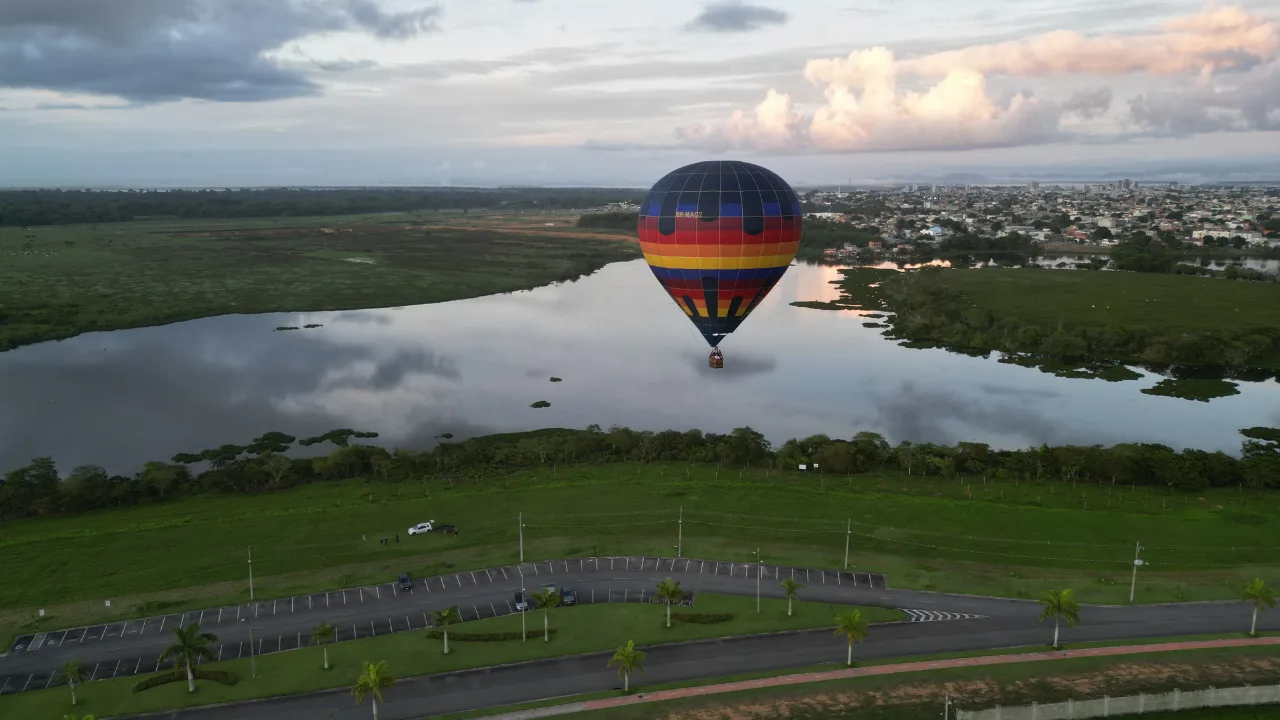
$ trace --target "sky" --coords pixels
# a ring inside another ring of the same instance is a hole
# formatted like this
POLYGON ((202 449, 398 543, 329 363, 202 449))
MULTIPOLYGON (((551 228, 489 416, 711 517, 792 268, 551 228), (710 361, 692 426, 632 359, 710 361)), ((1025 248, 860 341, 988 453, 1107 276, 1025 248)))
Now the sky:
POLYGON ((1280 0, 1201 3, 1178 0, 746 0, 617 2, 613 0, 3 0, 0 4, 0 186, 459 185, 541 184, 646 187, 672 168, 701 159, 742 159, 770 166, 794 184, 859 183, 970 173, 1005 177, 1125 175, 1182 179, 1276 174, 1280 154, 1280 0))

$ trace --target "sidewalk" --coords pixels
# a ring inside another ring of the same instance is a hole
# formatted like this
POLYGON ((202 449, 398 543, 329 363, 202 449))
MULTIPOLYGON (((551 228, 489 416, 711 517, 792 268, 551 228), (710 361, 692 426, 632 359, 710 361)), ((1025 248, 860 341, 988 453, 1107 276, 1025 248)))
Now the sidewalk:
POLYGON ((631 705, 773 687, 778 687, 859 677, 924 671, 929 670, 1090 657, 1113 656, 1204 649, 1280 645, 1280 637, 1264 637, 1255 639, 1230 639, 1135 645, 960 658, 944 660, 892 664, 781 676, 669 690, 552 706, 482 717, 476 720, 526 720, 631 705))

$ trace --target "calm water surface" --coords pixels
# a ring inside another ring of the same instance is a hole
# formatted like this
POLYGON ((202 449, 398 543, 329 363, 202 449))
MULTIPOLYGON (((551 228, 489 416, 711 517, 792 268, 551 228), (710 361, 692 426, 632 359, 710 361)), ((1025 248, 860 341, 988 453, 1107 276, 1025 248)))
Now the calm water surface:
POLYGON ((0 353, 0 472, 50 454, 64 471, 78 464, 97 463, 114 472, 134 472, 146 461, 226 443, 243 443, 270 429, 303 436, 338 427, 377 430, 386 445, 426 448, 444 431, 459 437, 551 426, 624 425, 644 429, 693 428, 720 432, 751 424, 775 442, 815 433, 846 437, 861 429, 881 432, 893 441, 981 441, 1008 448, 1044 443, 1152 442, 1236 451, 1239 427, 1280 424, 1280 383, 1240 383, 1241 394, 1202 403, 1139 393, 1162 379, 1154 375, 1122 383, 1059 378, 1030 369, 934 350, 907 349, 881 337, 857 312, 796 309, 790 301, 836 299, 836 268, 801 265, 792 268, 747 323, 724 343, 726 368, 715 372, 706 367, 706 346, 640 260, 612 265, 580 281, 523 292, 440 304, 375 310, 217 317, 160 327, 92 334, 0 353), (273 333, 275 326, 322 323, 318 329, 273 333), (551 402, 549 409, 529 408, 537 399, 551 402))

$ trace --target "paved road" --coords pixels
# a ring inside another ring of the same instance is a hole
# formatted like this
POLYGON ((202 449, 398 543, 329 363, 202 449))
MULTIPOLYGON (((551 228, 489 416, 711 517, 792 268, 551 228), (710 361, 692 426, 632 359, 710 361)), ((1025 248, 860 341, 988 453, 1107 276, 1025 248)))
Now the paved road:
MULTIPOLYGON (((531 563, 417 579, 408 594, 392 583, 180 613, 17 637, 6 657, 0 657, 0 695, 50 687, 63 663, 79 656, 94 680, 150 673, 159 669, 159 653, 172 642, 171 628, 196 622, 219 638, 212 650, 219 661, 248 656, 251 644, 259 655, 292 650, 309 645, 311 630, 324 621, 336 625, 339 642, 426 628, 430 612, 456 604, 465 622, 514 613, 514 594, 523 586, 533 590, 545 582, 575 588, 579 603, 650 601, 657 581, 668 575, 680 579, 688 590, 713 592, 754 593, 757 569, 754 564, 648 557, 611 557, 531 563)), ((814 589, 805 596, 838 603, 856 597, 867 604, 894 606, 893 594, 884 594, 884 576, 765 565, 761 592, 778 598, 777 579, 791 574, 814 589)))
MULTIPOLYGON (((247 626, 234 620, 228 611, 256 612, 255 635, 266 650, 290 648, 306 643, 308 630, 324 620, 341 626, 344 640, 386 632, 422 627, 422 612, 457 604, 467 619, 501 614, 523 578, 526 588, 546 582, 573 587, 583 602, 647 599, 657 581, 671 575, 692 591, 752 594, 757 584, 755 565, 634 557, 556 561, 432 578, 411 594, 388 593, 388 585, 348 592, 344 605, 336 592, 311 596, 305 612, 299 599, 291 599, 288 612, 278 600, 222 610, 222 620, 205 610, 204 622, 219 638, 224 659, 247 645, 247 626)), ((782 597, 776 581, 793 573, 807 586, 802 596, 811 601, 853 603, 908 609, 917 621, 877 626, 854 656, 872 658, 1005 647, 1047 642, 1052 630, 1038 623, 1039 606, 1036 602, 886 589, 882 577, 766 565, 760 589, 765 596, 782 597)), ((618 679, 606 666, 607 653, 416 678, 396 685, 380 717, 396 720, 614 688, 618 679)), ((770 636, 718 640, 650 648, 643 682, 663 682, 796 667, 842 660, 844 649, 827 629, 770 636)), ((26 646, 0 660, 0 683, 19 678, 31 689, 67 658, 80 654, 105 677, 104 665, 115 674, 126 658, 151 659, 168 641, 148 618, 147 628, 114 624, 95 639, 95 628, 77 638, 77 631, 18 642, 26 646)), ((1074 642, 1236 631, 1246 628, 1250 611, 1240 602, 1123 607, 1088 606, 1082 612, 1083 624, 1063 631, 1063 641, 1074 642)), ((227 707, 169 713, 162 717, 198 720, 307 720, 366 717, 367 708, 356 709, 345 690, 227 707)), ((1280 614, 1272 613, 1259 622, 1262 628, 1280 629, 1280 614)), ((167 626, 182 618, 168 615, 167 626)))

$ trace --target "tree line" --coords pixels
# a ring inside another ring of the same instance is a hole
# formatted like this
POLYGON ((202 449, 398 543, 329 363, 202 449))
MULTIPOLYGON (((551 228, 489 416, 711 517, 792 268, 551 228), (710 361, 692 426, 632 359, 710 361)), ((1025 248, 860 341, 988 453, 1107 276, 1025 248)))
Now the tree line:
POLYGON ((22 190, 0 191, 0 226, 25 226, 114 222, 156 218, 217 218, 296 217, 432 210, 494 208, 521 209, 574 209, 621 201, 639 202, 642 192, 624 189, 480 188, 386 188, 324 189, 271 188, 267 189, 91 191, 85 190, 22 190))
MULTIPOLYGON (((1186 274, 1265 282, 1280 282, 1280 276, 1249 268, 1229 267, 1220 271, 1182 261, 1188 251, 1183 246, 1181 239, 1163 233, 1159 236, 1153 237, 1144 232, 1138 231, 1127 236, 1110 250, 1110 254, 1116 269, 1136 272, 1186 274)), ((1225 240, 1220 244, 1210 237, 1205 237, 1205 247, 1226 247, 1225 240)), ((1280 248, 1265 248, 1263 253, 1265 257, 1280 256, 1280 248)), ((1240 249, 1248 245, 1241 237, 1238 244, 1231 246, 1240 249)))
POLYGON ((950 446, 905 441, 894 446, 879 434, 861 431, 848 440, 821 435, 789 440, 775 449, 762 434, 746 426, 726 434, 668 430, 658 432, 593 426, 585 430, 553 429, 444 442, 427 451, 397 450, 350 442, 354 438, 373 438, 377 433, 340 429, 302 440, 280 432, 266 433, 246 445, 224 445, 198 452, 177 454, 169 461, 150 461, 135 475, 113 475, 94 465, 79 466, 63 478, 50 457, 38 458, 0 478, 0 519, 46 516, 159 502, 208 493, 247 494, 271 492, 305 484, 359 478, 383 482, 479 483, 517 470, 554 464, 659 463, 717 463, 739 467, 786 468, 817 464, 826 472, 851 474, 890 469, 921 477, 975 476, 1047 482, 1103 482, 1194 490, 1241 485, 1257 489, 1280 487, 1280 429, 1247 428, 1240 456, 1190 449, 1178 451, 1162 444, 1134 443, 1111 446, 1041 446, 1020 450, 999 450, 982 443, 963 442, 950 446), (319 457, 293 457, 283 454, 295 445, 332 444, 335 449, 319 457))

